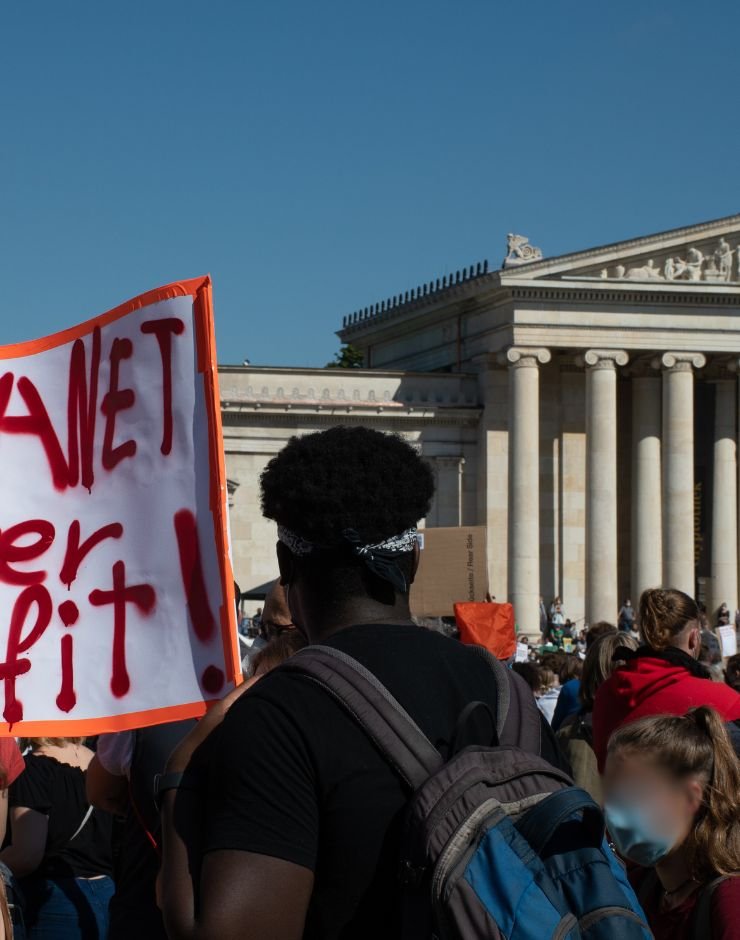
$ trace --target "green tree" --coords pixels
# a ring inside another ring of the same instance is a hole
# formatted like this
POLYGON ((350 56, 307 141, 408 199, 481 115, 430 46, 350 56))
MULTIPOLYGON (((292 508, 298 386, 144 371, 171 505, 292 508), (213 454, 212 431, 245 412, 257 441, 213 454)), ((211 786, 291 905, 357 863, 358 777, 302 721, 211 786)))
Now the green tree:
POLYGON ((358 368, 362 368, 363 364, 363 355, 357 348, 350 344, 344 344, 336 354, 333 361, 327 363, 327 368, 342 368, 347 369, 358 368))

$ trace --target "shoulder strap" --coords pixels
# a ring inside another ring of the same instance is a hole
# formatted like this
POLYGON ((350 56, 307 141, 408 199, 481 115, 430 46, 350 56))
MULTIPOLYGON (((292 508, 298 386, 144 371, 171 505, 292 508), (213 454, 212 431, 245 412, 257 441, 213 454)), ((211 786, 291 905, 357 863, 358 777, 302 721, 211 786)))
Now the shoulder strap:
POLYGON ((604 818, 598 806, 587 792, 577 787, 573 787, 550 794, 529 810, 524 818, 517 826, 521 834, 537 853, 541 853, 560 825, 577 813, 581 813, 597 847, 601 844, 604 837, 604 818))
POLYGON ((542 746, 540 713, 529 687, 519 675, 507 667, 488 650, 479 646, 470 646, 478 655, 486 661, 494 675, 497 693, 497 735, 501 745, 516 746, 530 753, 540 754, 542 746))
POLYGON ((695 908, 692 923, 691 937, 695 940, 704 940, 712 936, 711 905, 714 892, 721 883, 732 878, 740 877, 740 871, 718 877, 705 886, 701 891, 695 908))
POLYGON ((413 789, 420 787, 443 763, 441 756, 411 717, 383 685, 361 664, 343 652, 328 646, 314 645, 303 649, 281 665, 280 669, 301 674, 316 682, 336 699, 356 721, 404 781, 413 789))

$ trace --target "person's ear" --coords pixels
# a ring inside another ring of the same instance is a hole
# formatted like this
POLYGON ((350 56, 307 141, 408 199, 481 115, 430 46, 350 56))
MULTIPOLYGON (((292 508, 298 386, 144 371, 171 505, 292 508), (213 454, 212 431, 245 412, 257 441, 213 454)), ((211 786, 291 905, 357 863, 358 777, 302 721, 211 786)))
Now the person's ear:
POLYGON ((690 631, 688 639, 689 652, 698 660, 701 650, 701 628, 697 626, 690 631))
POLYGON ((693 815, 696 815, 703 804, 704 800, 704 787, 699 779, 695 778, 690 778, 686 784, 686 794, 690 810, 693 815))
POLYGON ((280 584, 284 587, 288 585, 292 582, 294 574, 294 558, 292 553, 283 542, 278 542, 276 546, 276 550, 280 576, 280 584))
POLYGON ((418 539, 414 541, 414 544, 412 554, 413 555, 412 559, 410 579, 410 584, 414 583, 420 562, 420 549, 418 539))

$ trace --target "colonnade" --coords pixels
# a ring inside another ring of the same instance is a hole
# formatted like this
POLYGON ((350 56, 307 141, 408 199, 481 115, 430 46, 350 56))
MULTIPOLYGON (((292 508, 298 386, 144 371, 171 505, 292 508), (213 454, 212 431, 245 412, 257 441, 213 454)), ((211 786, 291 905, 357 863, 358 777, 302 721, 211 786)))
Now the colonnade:
MULTIPOLYGON (((632 592, 636 598, 645 587, 665 584, 695 594, 694 416, 694 387, 696 371, 707 364, 701 352, 664 352, 645 365, 642 359, 632 373, 632 519, 631 534, 632 592)), ((585 579, 585 621, 614 620, 619 608, 617 538, 617 371, 629 364, 628 352, 618 349, 587 349, 575 360, 585 371, 586 416, 585 579)), ((504 355, 509 371, 509 509, 508 594, 521 627, 531 630, 539 623, 540 571, 540 431, 539 426, 540 368, 552 359, 549 349, 512 346, 504 355)), ((738 487, 737 440, 738 380, 717 379, 714 437, 712 504, 712 602, 738 603, 738 487)))

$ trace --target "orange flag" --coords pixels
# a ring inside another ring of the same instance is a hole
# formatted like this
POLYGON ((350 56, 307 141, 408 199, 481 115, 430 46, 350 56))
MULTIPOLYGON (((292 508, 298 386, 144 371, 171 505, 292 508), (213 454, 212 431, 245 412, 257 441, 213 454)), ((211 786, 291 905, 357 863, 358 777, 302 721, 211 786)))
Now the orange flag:
POLYGON ((512 605, 508 603, 464 602, 454 604, 454 610, 461 641, 467 644, 483 646, 491 652, 499 659, 504 660, 514 655, 516 648, 515 619, 512 605))

